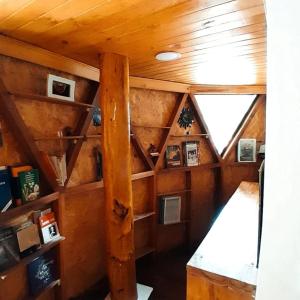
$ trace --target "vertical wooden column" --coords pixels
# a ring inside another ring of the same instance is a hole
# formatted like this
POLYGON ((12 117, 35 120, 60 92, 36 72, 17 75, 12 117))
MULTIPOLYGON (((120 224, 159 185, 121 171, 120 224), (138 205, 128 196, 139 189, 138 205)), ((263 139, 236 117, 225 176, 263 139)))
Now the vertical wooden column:
POLYGON ((130 140, 129 99, 129 70, 127 57, 110 53, 106 53, 101 56, 100 63, 100 70, 101 74, 100 83, 100 103, 102 114, 102 145, 103 159, 105 203, 106 209, 106 237, 107 259, 108 275, 110 284, 111 300, 137 300, 134 247, 133 216, 132 188, 131 183, 131 163, 130 140))

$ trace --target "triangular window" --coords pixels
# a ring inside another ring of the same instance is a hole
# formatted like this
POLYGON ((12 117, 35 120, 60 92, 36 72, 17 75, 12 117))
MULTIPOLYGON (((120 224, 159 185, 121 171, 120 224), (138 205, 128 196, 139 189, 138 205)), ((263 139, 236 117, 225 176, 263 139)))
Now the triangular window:
POLYGON ((222 154, 226 148, 229 142, 238 128, 245 115, 256 97, 256 95, 195 95, 198 105, 203 115, 205 121, 209 130, 212 139, 219 153, 222 154))

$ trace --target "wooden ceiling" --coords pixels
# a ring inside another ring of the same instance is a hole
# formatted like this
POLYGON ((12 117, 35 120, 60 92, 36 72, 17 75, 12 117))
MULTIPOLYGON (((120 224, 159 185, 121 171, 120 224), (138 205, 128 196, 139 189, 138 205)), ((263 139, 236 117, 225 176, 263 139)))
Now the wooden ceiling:
POLYGON ((130 60, 130 75, 134 76, 194 84, 265 84, 266 50, 266 24, 263 0, 151 0, 53 0, 49 1, 37 0, 0 0, 0 33, 33 44, 99 68, 99 52, 111 52, 118 53, 128 56, 130 60), (154 57, 156 53, 167 50, 177 51, 182 54, 181 59, 171 62, 157 62, 154 57))

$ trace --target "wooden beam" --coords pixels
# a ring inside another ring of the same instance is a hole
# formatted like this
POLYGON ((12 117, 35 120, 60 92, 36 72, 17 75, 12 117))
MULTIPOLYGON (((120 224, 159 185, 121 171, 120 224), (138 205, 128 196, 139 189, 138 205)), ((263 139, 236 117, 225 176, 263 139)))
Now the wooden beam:
POLYGON ((54 190, 58 190, 58 185, 55 177, 49 175, 54 173, 46 170, 52 168, 42 156, 30 132, 24 122, 16 106, 13 98, 7 90, 2 80, 0 78, 0 96, 1 112, 3 116, 10 128, 10 129, 14 134, 21 147, 25 152, 29 160, 33 165, 34 167, 38 168, 40 173, 42 177, 50 186, 54 190))
POLYGON ((155 170, 157 171, 159 167, 161 161, 163 160, 167 145, 171 135, 172 131, 172 129, 176 123, 183 108, 187 99, 188 95, 186 92, 177 103, 173 111, 167 127, 171 127, 167 131, 163 136, 161 143, 158 149, 159 153, 159 156, 155 164, 155 170))
POLYGON ((175 82, 160 80, 145 78, 130 76, 130 87, 141 88, 147 89, 158 90, 174 92, 185 93, 189 93, 190 91, 190 85, 188 84, 179 83, 175 82))
POLYGON ((128 58, 117 54, 106 53, 101 56, 100 106, 102 110, 102 125, 103 129, 102 136, 102 147, 104 162, 104 180, 106 223, 106 238, 108 277, 110 284, 110 295, 112 300, 119 300, 124 299, 133 300, 137 300, 134 245, 133 214, 131 175, 130 127, 129 116, 129 73, 128 58))
MULTIPOLYGON (((99 82, 100 72, 98 68, 86 64, 47 50, 41 48, 15 39, 0 35, 0 54, 12 57, 46 67, 51 68, 68 73, 94 81, 99 82)), ((189 85, 180 83, 150 79, 131 76, 130 79, 130 87, 151 89, 184 93, 189 91, 189 85)))
MULTIPOLYGON (((15 58, 64 72, 95 81, 99 81, 100 76, 100 72, 98 68, 41 48, 6 36, 0 35, 0 54, 15 58)), ((207 94, 266 94, 266 85, 193 85, 175 82, 130 76, 130 87, 184 93, 207 94)))
POLYGON ((191 85, 190 90, 191 94, 266 94, 266 85, 191 85))
POLYGON ((131 128, 131 134, 132 132, 131 139, 132 145, 134 146, 141 159, 142 159, 145 165, 152 170, 154 169, 154 165, 152 161, 148 156, 148 154, 144 149, 142 145, 140 140, 136 134, 134 128, 131 128))
POLYGON ((256 99, 250 108, 248 112, 243 120, 240 125, 237 131, 233 137, 230 141, 223 155, 222 154, 223 160, 225 162, 228 158, 230 153, 234 147, 235 147, 242 135, 248 125, 253 118, 262 102, 266 99, 265 95, 261 95, 256 98, 256 99))
MULTIPOLYGON (((65 183, 66 187, 69 181, 76 162, 84 141, 84 139, 78 139, 77 142, 70 145, 67 152, 67 178, 65 183)), ((93 113, 93 109, 89 107, 86 111, 82 112, 81 116, 77 124, 77 126, 73 134, 75 136, 85 136, 87 132, 92 119, 93 113)), ((92 104, 93 106, 97 104, 99 97, 100 92, 100 88, 98 87, 93 98, 92 104)))

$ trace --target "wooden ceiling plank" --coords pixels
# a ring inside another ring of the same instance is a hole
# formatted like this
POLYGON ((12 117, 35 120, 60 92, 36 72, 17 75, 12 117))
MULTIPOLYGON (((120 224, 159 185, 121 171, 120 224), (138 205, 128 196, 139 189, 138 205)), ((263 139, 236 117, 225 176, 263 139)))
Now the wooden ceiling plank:
POLYGON ((132 74, 138 74, 142 75, 146 77, 149 74, 158 74, 165 71, 168 72, 180 69, 182 70, 183 67, 187 67, 193 65, 198 65, 206 63, 213 62, 217 60, 220 61, 220 56, 222 60, 227 60, 236 61, 237 63, 242 62, 247 62, 256 61, 257 58, 262 58, 262 61, 266 62, 266 51, 256 50, 250 51, 255 53, 247 53, 229 57, 225 56, 221 57, 222 53, 218 56, 212 57, 214 56, 207 56, 202 55, 202 56, 192 58, 168 64, 163 64, 156 66, 146 68, 144 72, 142 68, 137 69, 135 68, 130 69, 132 74))
POLYGON ((66 0, 52 0, 50 1, 31 1, 21 8, 8 16, 7 18, 0 20, 0 24, 1 32, 7 34, 11 33, 16 29, 31 21, 33 19, 38 17, 48 11, 68 1, 66 0))
POLYGON ((247 94, 266 94, 266 86, 264 85, 234 85, 236 86, 230 85, 223 86, 219 85, 217 86, 215 85, 193 85, 191 88, 191 93, 194 94, 247 94))
MULTIPOLYGON (((101 32, 95 28, 92 32, 86 32, 83 34, 80 32, 66 37, 70 45, 70 46, 60 50, 64 55, 73 49, 83 48, 81 46, 83 43, 85 48, 94 47, 99 44, 103 51, 120 51, 117 47, 122 44, 127 43, 129 49, 134 45, 145 42, 145 36, 147 36, 146 42, 153 44, 160 44, 162 40, 172 38, 177 41, 180 37, 184 37, 190 33, 196 34, 194 33, 198 30, 203 35, 212 34, 219 31, 224 31, 228 27, 227 29, 230 29, 247 25, 248 20, 256 16, 261 15, 261 21, 265 18, 262 4, 261 6, 257 6, 247 9, 242 12, 235 12, 219 16, 211 19, 213 20, 213 25, 203 26, 204 22, 209 22, 209 20, 198 22, 185 26, 182 25, 178 26, 179 23, 174 23, 175 27, 167 28, 167 25, 158 28, 159 30, 152 29, 137 32, 125 37, 121 37, 114 33, 109 34, 101 32)), ((56 51, 55 45, 57 44, 57 39, 52 41, 51 45, 53 45, 53 51, 56 51)), ((123 28, 127 33, 128 28, 123 28)))
POLYGON ((24 0, 16 1, 6 0, 2 0, 0 3, 0 21, 3 21, 16 11, 21 9, 33 0, 24 0))

